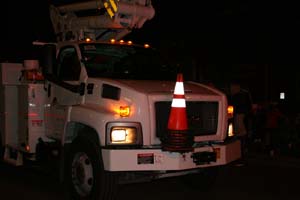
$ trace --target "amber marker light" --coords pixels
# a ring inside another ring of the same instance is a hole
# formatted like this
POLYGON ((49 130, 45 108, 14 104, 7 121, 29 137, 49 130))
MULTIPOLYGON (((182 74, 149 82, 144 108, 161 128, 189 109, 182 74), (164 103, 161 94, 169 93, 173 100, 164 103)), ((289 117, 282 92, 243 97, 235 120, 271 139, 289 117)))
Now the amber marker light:
POLYGON ((228 118, 232 118, 234 113, 234 107, 230 105, 227 107, 227 110, 228 118))
POLYGON ((119 111, 120 116, 123 117, 129 117, 130 113, 130 107, 128 106, 120 106, 119 111))

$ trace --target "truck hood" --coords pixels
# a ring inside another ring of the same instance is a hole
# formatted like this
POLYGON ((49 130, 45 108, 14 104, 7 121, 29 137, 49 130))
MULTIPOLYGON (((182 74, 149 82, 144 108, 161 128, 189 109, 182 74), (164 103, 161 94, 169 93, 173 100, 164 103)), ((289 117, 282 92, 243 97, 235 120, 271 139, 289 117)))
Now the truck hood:
MULTIPOLYGON (((157 145, 161 142, 160 138, 165 132, 163 127, 167 127, 168 116, 175 87, 176 81, 133 80, 129 80, 98 78, 93 78, 88 80, 88 84, 93 85, 94 90, 86 92, 85 101, 85 106, 100 114, 95 119, 101 119, 104 124, 113 121, 139 122, 143 130, 143 144, 148 145, 157 145), (118 109, 125 105, 130 106, 131 114, 129 118, 123 118, 118 115, 118 109)), ((227 113, 226 100, 226 96, 220 91, 214 88, 198 83, 184 81, 185 96, 187 103, 187 108, 188 116, 192 117, 193 122, 197 119, 202 119, 201 124, 196 127, 197 136, 194 141, 221 140, 225 138, 227 123, 226 117, 223 113, 227 113), (210 130, 209 134, 202 130, 210 130)), ((105 141, 106 138, 101 139, 105 141)))
MULTIPOLYGON (((176 81, 156 81, 150 80, 152 81, 142 80, 113 80, 114 84, 131 88, 139 92, 147 94, 159 94, 163 93, 168 94, 172 94, 174 90, 176 81)), ((194 82, 184 82, 184 85, 185 93, 195 94, 212 95, 216 95, 220 94, 220 91, 202 84, 194 82)))

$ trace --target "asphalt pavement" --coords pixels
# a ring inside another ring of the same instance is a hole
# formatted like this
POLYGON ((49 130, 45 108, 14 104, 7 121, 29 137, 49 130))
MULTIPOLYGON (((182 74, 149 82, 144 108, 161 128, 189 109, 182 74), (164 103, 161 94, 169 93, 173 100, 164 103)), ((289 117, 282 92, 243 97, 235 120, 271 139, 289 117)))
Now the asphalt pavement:
POLYGON ((283 152, 277 151, 272 153, 272 152, 263 149, 263 147, 259 144, 253 143, 249 145, 248 146, 246 160, 247 162, 254 163, 258 163, 261 165, 279 166, 286 167, 296 167, 300 168, 300 155, 297 150, 291 151, 281 151, 283 152))
MULTIPOLYGON (((211 191, 203 192, 185 187, 175 178, 170 178, 149 182, 125 185, 121 187, 117 200, 136 200, 140 199, 147 200, 158 200, 167 199, 180 200, 185 199, 189 200, 194 199, 204 199, 219 200, 224 199, 239 200, 241 199, 248 200, 291 200, 300 199, 300 195, 298 191, 298 184, 293 184, 300 179, 300 158, 294 155, 275 154, 272 158, 268 153, 256 151, 250 151, 247 157, 247 163, 242 166, 229 165, 224 167, 220 172, 216 185, 211 191)), ((0 164, 0 200, 11 200, 30 199, 35 200, 39 199, 48 200, 65 200, 63 189, 52 174, 45 173, 24 167, 12 167, 6 164, 0 164)))

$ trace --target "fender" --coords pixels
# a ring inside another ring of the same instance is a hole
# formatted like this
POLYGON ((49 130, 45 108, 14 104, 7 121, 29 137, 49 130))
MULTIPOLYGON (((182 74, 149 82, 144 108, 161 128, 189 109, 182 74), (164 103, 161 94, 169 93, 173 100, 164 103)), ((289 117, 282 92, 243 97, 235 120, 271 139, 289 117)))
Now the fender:
POLYGON ((70 113, 68 118, 69 120, 67 124, 65 132, 63 137, 65 141, 63 142, 70 142, 70 138, 71 140, 77 135, 73 135, 78 131, 75 132, 70 130, 75 126, 72 126, 73 122, 78 123, 83 125, 82 128, 86 126, 92 129, 97 133, 99 141, 98 141, 100 145, 101 146, 105 145, 105 126, 108 121, 106 118, 113 115, 113 113, 95 106, 89 105, 81 105, 77 106, 73 106, 70 113))

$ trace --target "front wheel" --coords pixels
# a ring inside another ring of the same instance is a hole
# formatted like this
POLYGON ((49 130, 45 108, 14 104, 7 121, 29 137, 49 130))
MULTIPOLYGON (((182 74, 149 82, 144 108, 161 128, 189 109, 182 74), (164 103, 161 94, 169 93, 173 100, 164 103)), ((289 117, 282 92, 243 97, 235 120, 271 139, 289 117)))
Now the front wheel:
POLYGON ((101 153, 99 145, 92 141, 86 138, 78 138, 74 140, 71 146, 70 155, 67 163, 66 170, 67 192, 70 199, 81 200, 113 200, 115 196, 115 191, 117 186, 116 182, 115 175, 109 172, 104 171, 103 162, 101 153))

